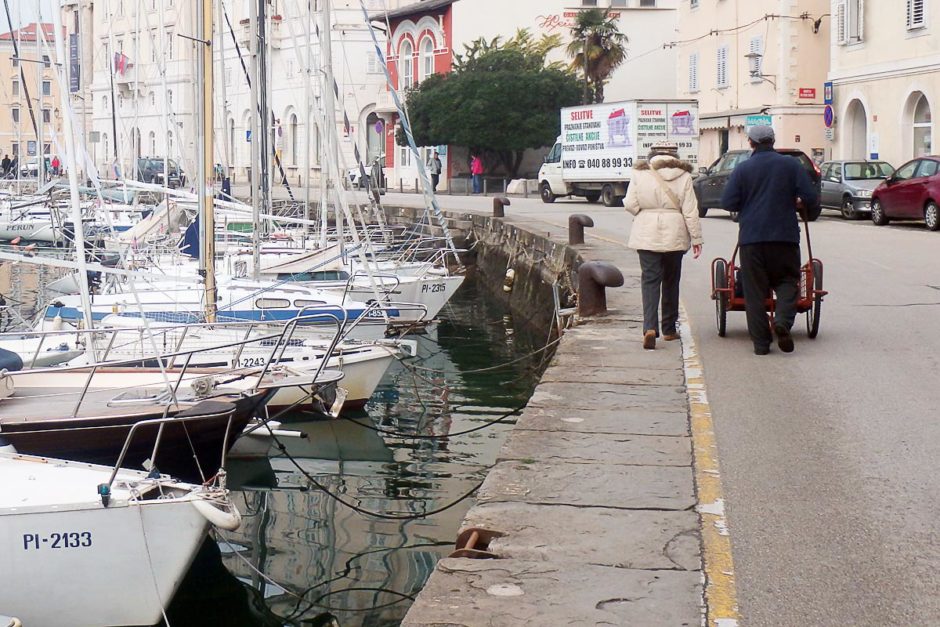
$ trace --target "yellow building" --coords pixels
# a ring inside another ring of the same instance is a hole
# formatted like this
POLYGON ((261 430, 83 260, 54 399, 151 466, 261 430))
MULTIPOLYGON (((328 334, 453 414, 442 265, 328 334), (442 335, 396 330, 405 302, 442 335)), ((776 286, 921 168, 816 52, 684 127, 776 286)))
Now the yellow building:
POLYGON ((912 158, 938 152, 932 143, 933 131, 932 111, 940 101, 940 12, 926 0, 896 0, 891 2, 867 0, 832 0, 831 12, 833 17, 832 62, 829 77, 833 84, 833 107, 835 112, 834 157, 850 159, 877 158, 897 166, 912 158))
POLYGON ((0 35, 0 155, 17 156, 21 167, 31 158, 36 159, 39 152, 37 137, 42 136, 43 153, 48 154, 62 153, 62 149, 56 149, 57 137, 61 137, 62 122, 59 102, 59 89, 54 67, 48 51, 55 48, 53 25, 48 23, 41 24, 49 48, 44 47, 41 39, 37 41, 36 23, 32 23, 18 30, 0 35))
POLYGON ((728 150, 747 147, 746 129, 749 124, 771 121, 776 133, 778 147, 799 148, 819 162, 828 156, 823 119, 823 89, 829 65, 830 37, 829 0, 687 0, 679 4, 677 48, 679 64, 678 79, 678 97, 699 99, 701 136, 700 163, 706 166, 728 150))

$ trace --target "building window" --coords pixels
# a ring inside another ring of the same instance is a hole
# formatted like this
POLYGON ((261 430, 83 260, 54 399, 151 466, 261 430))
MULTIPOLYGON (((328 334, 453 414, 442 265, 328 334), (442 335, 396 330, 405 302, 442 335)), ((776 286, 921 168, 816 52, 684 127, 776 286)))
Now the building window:
POLYGON ((730 84, 727 70, 728 50, 728 45, 724 45, 717 48, 716 61, 717 88, 726 88, 730 86, 730 84))
MULTIPOLYGON (((610 8, 626 8, 626 0, 610 0, 610 8)), ((640 6, 648 6, 646 3, 647 0, 641 0, 640 6)), ((655 7, 655 1, 653 5, 655 7)))
POLYGON ((749 68, 749 73, 752 83, 761 83, 762 67, 763 41, 761 35, 750 39, 748 56, 749 68))
POLYGON ((434 73, 434 43, 430 37, 426 37, 422 42, 420 50, 421 52, 421 56, 419 64, 420 73, 419 78, 420 81, 424 81, 427 77, 434 73))
POLYGON ((18 67, 19 65, 19 59, 16 57, 11 57, 12 67, 18 67))
POLYGON ((42 111, 42 122, 47 123, 51 122, 51 110, 46 108, 45 107, 42 111))
POLYGON ((156 140, 156 136, 154 131, 150 131, 149 133, 150 155, 153 156, 157 155, 156 140))
POLYGON ((920 95, 914 109, 913 124, 913 140, 914 148, 913 157, 919 157, 932 154, 932 117, 929 103, 927 99, 924 95, 920 95))
POLYGON ((407 39, 402 42, 400 47, 399 62, 399 90, 402 91, 409 89, 413 86, 414 82, 413 69, 414 71, 413 56, 413 48, 411 42, 407 39))
POLYGON ((12 83, 12 95, 15 96, 19 96, 19 81, 17 80, 13 80, 12 83))
POLYGON ((299 148, 299 125, 297 115, 292 113, 289 120, 291 164, 294 166, 298 166, 299 148))
MULTIPOLYGON (((640 0, 639 5, 641 7, 645 7, 656 8, 656 0, 640 0)), ((625 6, 625 4, 621 4, 618 6, 625 6)), ((612 1, 611 6, 615 6, 612 1)))
POLYGON ((689 81, 688 92, 699 92, 699 82, 698 65, 699 57, 698 53, 694 53, 689 56, 689 81))
POLYGON ((51 67, 51 63, 50 59, 48 55, 42 55, 42 59, 44 67, 45 68, 49 68, 51 67))
POLYGON ((412 155, 411 151, 410 146, 404 146, 399 148, 399 161, 398 165, 401 167, 411 167, 412 163, 412 155))
POLYGON ((42 83, 42 95, 46 96, 50 96, 51 94, 51 81, 45 81, 45 79, 42 83))
POLYGON ((690 0, 690 8, 697 8, 699 5, 699 1, 697 0, 690 0))
POLYGON ((15 107, 11 109, 12 119, 13 123, 18 123, 20 120, 20 109, 15 107))
POLYGON ((863 37, 864 0, 841 0, 836 6, 835 15, 837 44, 842 45, 851 44, 861 42, 863 37))
POLYGON ((13 142, 11 146, 11 151, 14 157, 19 155, 19 143, 17 142, 13 142))
POLYGON ((906 24, 908 29, 916 29, 926 27, 925 16, 925 0, 907 0, 906 24))
POLYGON ((166 43, 166 55, 169 60, 173 60, 174 57, 173 35, 172 31, 167 31, 166 36, 167 36, 166 43))
POLYGON ((581 6, 586 7, 596 7, 597 5, 597 0, 582 0, 581 5, 581 6))
POLYGON ((150 33, 151 62, 156 62, 157 58, 158 46, 157 33, 156 29, 152 29, 150 33))
POLYGON ((378 60, 378 56, 375 51, 370 50, 367 54, 367 74, 378 74, 382 73, 382 69, 378 60))

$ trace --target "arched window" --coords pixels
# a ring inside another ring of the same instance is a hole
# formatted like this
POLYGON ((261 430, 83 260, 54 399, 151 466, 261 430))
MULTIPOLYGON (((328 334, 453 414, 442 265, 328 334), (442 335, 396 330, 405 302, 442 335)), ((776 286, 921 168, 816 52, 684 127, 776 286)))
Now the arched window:
POLYGON ((108 97, 103 95, 102 100, 102 108, 105 114, 109 114, 108 105, 108 97))
POLYGON ((168 130, 167 135, 167 147, 168 157, 174 155, 173 132, 168 130))
POLYGON ((367 165, 371 164, 373 160, 384 152, 384 123, 375 112, 368 114, 366 121, 367 127, 367 165))
POLYGON ((168 90, 167 93, 168 105, 171 106, 173 105, 173 94, 172 90, 168 90))
POLYGON ((932 119, 930 105, 926 97, 922 93, 915 106, 913 118, 913 140, 914 156, 917 157, 928 155, 932 153, 932 119))
POLYGON ((149 140, 150 156, 154 156, 158 154, 156 146, 156 135, 154 131, 149 131, 149 140))
POLYGON ((110 144, 107 132, 102 134, 103 152, 104 160, 107 162, 109 158, 109 148, 110 144))
POLYGON ((298 120, 296 114, 292 113, 289 120, 289 124, 291 161, 291 165, 298 166, 298 156, 299 152, 298 145, 298 120))
POLYGON ((400 47, 399 60, 398 64, 399 68, 399 90, 403 91, 412 87, 414 83, 414 53, 412 44, 408 39, 404 39, 400 47))
POLYGON ((419 81, 424 81, 426 78, 434 73, 434 45, 433 40, 429 37, 425 37, 422 41, 420 48, 419 75, 419 81))
POLYGON ((149 94, 149 98, 150 104, 151 106, 155 106, 155 94, 152 90, 149 94))

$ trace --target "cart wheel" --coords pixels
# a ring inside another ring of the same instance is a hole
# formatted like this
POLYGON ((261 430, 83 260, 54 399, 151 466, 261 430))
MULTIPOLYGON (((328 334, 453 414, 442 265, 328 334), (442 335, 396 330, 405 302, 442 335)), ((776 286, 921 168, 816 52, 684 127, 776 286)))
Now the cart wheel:
MULTIPOLYGON (((727 292, 722 291, 715 294, 715 303, 716 323, 719 337, 724 337, 726 334, 726 325, 727 313, 729 306, 729 296, 727 292)), ((722 259, 718 259, 714 265, 713 285, 716 290, 728 288, 729 284, 728 280, 727 263, 722 259)))
MULTIPOLYGON (((806 313, 808 338, 815 339, 819 331, 822 297, 821 295, 816 295, 812 304, 806 313)), ((816 259, 812 259, 812 267, 814 282, 813 289, 820 292, 823 288, 823 265, 816 259)))

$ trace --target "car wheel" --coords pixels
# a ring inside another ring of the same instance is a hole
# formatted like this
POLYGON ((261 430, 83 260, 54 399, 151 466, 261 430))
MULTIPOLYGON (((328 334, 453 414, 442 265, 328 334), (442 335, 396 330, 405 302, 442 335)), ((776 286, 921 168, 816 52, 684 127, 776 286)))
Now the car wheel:
POLYGON ((858 218, 858 213, 855 209, 854 204, 851 197, 846 196, 843 200, 840 210, 842 217, 847 220, 854 220, 858 218))
POLYGON ((708 207, 705 207, 700 205, 698 209, 698 214, 700 218, 702 218, 706 217, 708 211, 708 207))
POLYGON ((540 196, 543 203, 550 204, 554 202, 557 196, 552 192, 550 185, 546 182, 542 182, 539 188, 540 192, 540 196))
POLYGON ((726 334, 727 316, 727 312, 729 308, 729 295, 727 290, 729 286, 727 270, 728 270, 727 263, 724 259, 718 259, 714 262, 712 279, 713 293, 712 297, 715 301, 715 316, 718 335, 724 338, 726 334))
POLYGON ((925 221, 927 228, 931 231, 935 231, 940 230, 940 207, 932 201, 927 203, 924 214, 925 216, 925 221))
POLYGON ((821 204, 811 208, 807 212, 807 220, 811 222, 815 222, 821 215, 822 208, 821 204))
POLYGON ((617 196, 614 189, 614 186, 610 184, 605 184, 602 189, 601 194, 601 201, 605 207, 614 207, 621 204, 621 197, 617 196))
POLYGON ((888 224, 889 220, 885 213, 880 199, 873 199, 871 205, 871 219, 874 224, 878 226, 883 226, 888 224))
POLYGON ((585 199, 590 203, 597 203, 600 198, 601 194, 599 193, 588 193, 590 194, 585 194, 585 199))

